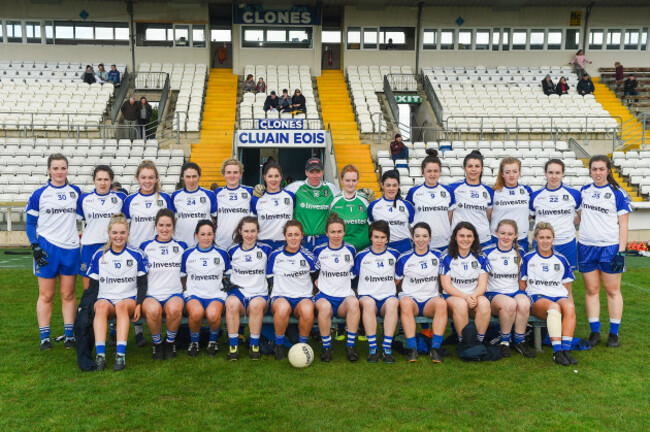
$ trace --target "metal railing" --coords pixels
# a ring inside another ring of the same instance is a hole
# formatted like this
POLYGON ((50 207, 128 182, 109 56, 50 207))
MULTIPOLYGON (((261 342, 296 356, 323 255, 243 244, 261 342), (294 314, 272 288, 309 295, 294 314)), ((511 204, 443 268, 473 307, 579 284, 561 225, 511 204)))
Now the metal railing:
POLYGON ((103 139, 149 139, 156 138, 160 144, 172 140, 180 144, 181 118, 182 113, 177 112, 166 116, 162 120, 155 119, 144 125, 137 124, 133 125, 125 124, 121 124, 105 125, 100 128, 100 137, 103 139))
POLYGON ((385 77, 393 92, 418 92, 418 85, 420 81, 420 75, 416 74, 387 74, 385 77))
POLYGON ((383 141, 388 141, 389 144, 393 139, 392 134, 386 139, 383 137, 384 133, 392 133, 395 131, 408 131, 408 136, 411 137, 410 141, 421 141, 425 142, 432 141, 438 141, 446 139, 447 133, 444 129, 437 127, 426 126, 426 123, 421 126, 410 126, 398 123, 387 122, 381 113, 376 113, 377 119, 379 123, 379 127, 382 132, 378 133, 378 145, 381 146, 383 141), (414 137, 418 137, 418 139, 414 139, 414 137))
POLYGON ((171 87, 170 88, 170 83, 169 74, 165 73, 165 77, 162 89, 161 90, 161 94, 160 99, 158 105, 158 120, 162 119, 164 114, 165 109, 168 99, 171 87))
POLYGON ((327 124, 326 143, 326 147, 324 153, 324 174, 325 180, 335 184, 339 187, 339 179, 337 167, 336 157, 333 144, 331 129, 331 124, 327 124))
POLYGON ((443 113, 443 108, 441 103, 427 75, 425 75, 423 79, 423 85, 424 91, 435 114, 440 125, 442 125, 444 120, 443 113))
POLYGON ((396 122, 399 121, 399 108, 398 108, 394 93, 391 87, 390 82, 387 74, 384 78, 384 94, 387 102, 390 108, 393 118, 396 122))
POLYGON ((591 158, 591 155, 573 138, 569 138, 568 143, 569 149, 573 151, 578 159, 587 159, 591 158))
POLYGON ((132 74, 125 71, 125 72, 121 78, 120 86, 117 89, 114 94, 113 104, 111 112, 111 118, 113 123, 115 123, 119 114, 126 95, 128 92, 131 85, 131 76, 132 74))
POLYGON ((134 90, 145 90, 158 91, 164 89, 165 85, 169 83, 169 74, 165 72, 131 72, 133 87, 134 90))

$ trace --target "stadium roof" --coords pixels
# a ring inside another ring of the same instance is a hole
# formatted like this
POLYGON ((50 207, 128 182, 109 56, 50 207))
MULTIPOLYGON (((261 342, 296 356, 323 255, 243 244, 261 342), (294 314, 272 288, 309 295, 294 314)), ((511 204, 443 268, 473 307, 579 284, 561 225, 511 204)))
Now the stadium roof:
MULTIPOLYGON (((263 4, 268 7, 279 7, 289 5, 315 5, 319 4, 326 7, 345 6, 374 7, 372 8, 401 6, 408 7, 417 7, 420 2, 426 7, 488 7, 496 9, 511 10, 526 7, 585 7, 592 3, 597 7, 645 7, 650 6, 650 0, 602 0, 598 1, 592 0, 272 0, 258 1, 252 0, 247 3, 256 4, 263 4)), ((225 0, 175 0, 171 3, 189 3, 236 4, 245 4, 247 1, 225 0)), ((140 2, 170 2, 167 0, 136 0, 140 2)))

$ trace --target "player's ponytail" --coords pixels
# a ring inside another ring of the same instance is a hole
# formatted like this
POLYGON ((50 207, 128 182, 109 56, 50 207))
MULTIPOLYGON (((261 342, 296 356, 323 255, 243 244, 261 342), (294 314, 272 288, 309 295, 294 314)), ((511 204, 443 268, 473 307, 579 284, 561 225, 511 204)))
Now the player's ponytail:
POLYGON ((604 162, 606 165, 608 171, 607 178, 608 183, 616 190, 620 190, 620 186, 613 176, 612 169, 612 164, 610 159, 605 155, 594 155, 589 161, 589 168, 591 171, 592 164, 595 162, 604 162))
POLYGON ((424 171, 426 167, 429 163, 432 163, 437 164, 440 169, 442 168, 441 160, 439 159, 437 150, 433 149, 426 149, 426 153, 427 155, 423 160, 421 166, 421 170, 424 171))
POLYGON ((521 264, 521 255, 519 250, 518 237, 518 228, 517 224, 514 220, 510 219, 503 219, 498 223, 495 231, 498 232, 499 228, 503 225, 510 225, 514 229, 515 233, 515 238, 513 242, 513 246, 515 250, 517 255, 517 259, 518 269, 519 271, 521 264))
MULTIPOLYGON (((387 170, 382 176, 381 182, 382 184, 382 188, 387 179, 394 179, 397 181, 399 187, 400 182, 400 176, 398 171, 396 170, 387 170)), ((396 208, 397 206, 397 201, 401 199, 401 192, 398 186, 398 189, 395 197, 393 201, 393 207, 396 208)))
POLYGON ((505 185, 505 181, 503 177, 504 173, 505 166, 512 164, 517 164, 521 174, 521 161, 514 157, 507 157, 502 159, 499 166, 499 169, 497 178, 496 183, 493 188, 496 192, 502 190, 505 185))
POLYGON ((112 241, 110 239, 110 232, 113 226, 117 224, 122 224, 126 227, 127 233, 127 237, 129 232, 129 225, 125 215, 122 213, 117 213, 110 217, 108 226, 107 231, 109 235, 109 239, 105 246, 104 246, 102 254, 102 259, 106 252, 110 249, 112 245, 112 241))

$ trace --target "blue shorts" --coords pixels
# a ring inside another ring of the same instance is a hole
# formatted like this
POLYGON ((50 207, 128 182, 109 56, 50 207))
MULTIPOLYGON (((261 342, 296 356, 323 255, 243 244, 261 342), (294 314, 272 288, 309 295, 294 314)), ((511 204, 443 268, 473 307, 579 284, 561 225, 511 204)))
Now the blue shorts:
POLYGON ((493 298, 498 295, 503 295, 508 297, 513 298, 516 296, 521 294, 526 295, 526 292, 521 290, 520 290, 515 291, 515 292, 507 294, 495 292, 485 292, 484 296, 491 302, 492 302, 493 298))
POLYGON ((371 298, 375 302, 377 309, 377 316, 379 316, 381 312, 381 310, 386 301, 392 298, 397 298, 397 297, 393 295, 380 300, 377 299, 369 295, 363 295, 358 298, 360 299, 366 297, 371 298))
POLYGON ((190 296, 185 298, 185 302, 186 304, 191 300, 197 300, 202 306, 204 310, 208 308, 208 307, 211 303, 216 301, 222 303, 222 305, 225 305, 225 300, 224 300, 220 298, 214 298, 208 299, 202 298, 192 295, 190 296))
POLYGON ((149 295, 146 296, 145 299, 147 298, 151 298, 157 301, 161 306, 164 309, 165 306, 168 301, 175 297, 178 297, 184 300, 182 294, 174 294, 163 300, 161 301, 154 297, 149 295))
POLYGON ((423 316, 423 312, 426 305, 431 299, 435 298, 436 297, 432 297, 422 302, 419 301, 412 297, 408 295, 403 295, 399 298, 409 298, 413 300, 416 304, 418 308, 418 316, 423 316))
POLYGON ((401 254, 407 251, 412 248, 412 242, 410 238, 405 238, 407 239, 404 239, 388 243, 388 246, 399 251, 400 253, 401 254))
POLYGON ((70 249, 66 249, 58 247, 50 243, 43 236, 38 236, 38 245, 49 255, 46 259, 48 263, 45 267, 37 266, 34 261, 33 271, 35 276, 50 279, 56 278, 58 275, 75 276, 78 274, 80 266, 80 256, 78 248, 70 249))
POLYGON ((293 315, 296 307, 301 301, 307 299, 313 302, 313 299, 309 297, 302 297, 294 298, 282 296, 276 296, 271 299, 271 305, 274 305, 273 304, 276 300, 281 298, 286 300, 289 304, 291 308, 291 314, 293 315))
POLYGON ((546 295, 532 294, 534 295, 529 295, 529 298, 531 302, 531 306, 539 300, 541 299, 545 299, 549 300, 553 302, 558 302, 559 300, 569 298, 565 296, 554 297, 544 296, 546 295))
POLYGON ((97 301, 101 300, 105 300, 110 302, 113 306, 115 306, 120 302, 126 300, 136 300, 136 296, 130 296, 132 297, 128 297, 120 299, 115 299, 101 298, 97 298, 97 301))
POLYGON ((313 298, 314 303, 321 299, 327 300, 330 304, 332 308, 333 312, 333 316, 337 317, 338 310, 341 305, 346 299, 348 297, 339 297, 329 296, 320 292, 313 298))
POLYGON ((329 240, 325 234, 320 235, 310 236, 305 236, 302 241, 302 245, 309 249, 310 250, 312 250, 317 246, 324 243, 327 243, 329 240))
POLYGON ((271 247, 272 250, 275 250, 281 247, 285 247, 285 241, 279 240, 281 241, 273 240, 260 240, 260 242, 267 245, 271 247))
MULTIPOLYGON (((525 239, 518 239, 517 242, 518 246, 524 250, 524 252, 528 252, 529 250, 529 242, 528 238, 523 238, 525 239)), ((494 236, 492 236, 492 241, 494 245, 498 245, 498 238, 494 236)))
POLYGON ((87 272, 90 267, 93 255, 105 245, 100 243, 98 244, 82 245, 80 253, 80 264, 78 274, 85 277, 87 272))
POLYGON ((580 273, 587 273, 595 270, 599 270, 605 273, 612 274, 623 273, 625 268, 618 272, 614 272, 611 268, 611 263, 614 257, 617 255, 619 246, 618 244, 607 246, 597 247, 599 246, 589 246, 578 243, 578 265, 580 273))
POLYGON ((245 313, 246 313, 250 304, 251 300, 255 299, 256 298, 263 298, 267 303, 268 301, 268 296, 260 295, 249 297, 244 296, 244 295, 239 289, 235 289, 228 292, 229 296, 232 296, 238 299, 243 306, 244 308, 245 313))

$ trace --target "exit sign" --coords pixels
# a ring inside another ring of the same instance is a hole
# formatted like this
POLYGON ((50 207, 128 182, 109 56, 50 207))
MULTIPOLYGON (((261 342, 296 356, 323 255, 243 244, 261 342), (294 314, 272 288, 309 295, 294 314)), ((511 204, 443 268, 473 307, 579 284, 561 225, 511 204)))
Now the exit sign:
POLYGON ((421 97, 418 95, 396 95, 395 98, 397 103, 421 103, 421 97))

